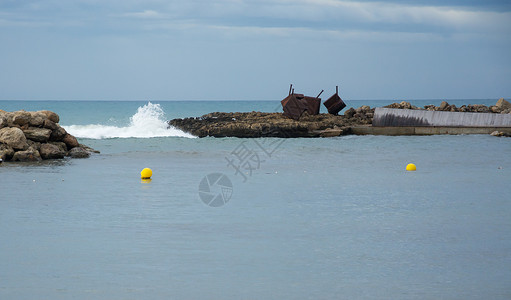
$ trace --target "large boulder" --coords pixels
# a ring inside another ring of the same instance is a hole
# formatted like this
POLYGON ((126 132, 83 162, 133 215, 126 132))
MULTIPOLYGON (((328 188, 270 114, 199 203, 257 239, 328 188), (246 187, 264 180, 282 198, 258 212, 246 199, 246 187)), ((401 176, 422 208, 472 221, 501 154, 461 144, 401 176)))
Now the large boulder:
POLYGON ((46 143, 48 144, 42 144, 39 151, 42 158, 43 159, 60 159, 65 157, 66 152, 56 145, 46 143))
POLYGON ((403 101, 400 104, 401 108, 404 109, 411 109, 412 107, 412 106, 409 102, 403 101))
POLYGON ((45 116, 47 115, 39 111, 34 111, 36 112, 30 112, 31 117, 28 124, 30 125, 28 126, 38 127, 42 127, 44 124, 45 120, 49 119, 45 116))
POLYGON ((87 158, 91 155, 90 154, 88 151, 81 147, 75 147, 68 152, 68 155, 73 158, 87 158))
POLYGON ((68 148, 69 149, 71 149, 79 146, 79 144, 76 138, 73 136, 69 134, 66 134, 62 140, 62 142, 64 142, 68 148))
POLYGON ((4 127, 8 126, 8 113, 4 112, 6 111, 0 110, 0 129, 4 127))
POLYGON ((356 111, 352 106, 351 108, 347 110, 344 112, 344 116, 349 117, 347 118, 351 118, 355 115, 356 111))
POLYGON ((44 128, 51 129, 52 131, 57 129, 58 128, 56 123, 48 119, 45 119, 42 127, 44 128))
POLYGON ((39 112, 42 113, 46 115, 49 120, 55 123, 59 123, 59 115, 54 112, 46 110, 43 110, 39 112))
POLYGON ((23 126, 29 124, 29 122, 31 118, 31 114, 28 112, 21 110, 23 111, 17 111, 12 114, 12 121, 11 121, 13 125, 23 126))
POLYGON ((50 136, 50 141, 62 141, 63 139, 67 134, 66 130, 59 125, 60 124, 52 123, 55 127, 56 128, 52 130, 52 132, 50 136))
POLYGON ((495 106, 501 109, 502 110, 511 109, 511 103, 502 98, 498 100, 495 106))
POLYGON ((449 105, 446 101, 442 101, 440 105, 437 109, 440 111, 446 111, 450 110, 450 106, 449 105))
POLYGON ((86 145, 82 144, 81 144, 78 146, 84 149, 88 152, 91 153, 95 153, 99 154, 101 152, 99 151, 94 149, 86 145))
POLYGON ((490 108, 484 105, 479 104, 475 104, 473 105, 468 105, 468 110, 471 112, 487 113, 491 112, 490 108))
POLYGON ((62 151, 67 153, 68 149, 65 143, 61 142, 50 142, 48 143, 56 146, 59 147, 62 151))
POLYGON ((28 148, 30 149, 23 151, 19 151, 15 153, 12 159, 12 161, 40 161, 41 159, 40 152, 32 148, 28 148))
POLYGON ((0 143, 3 143, 11 147, 16 150, 24 150, 28 149, 29 145, 27 144, 27 140, 25 136, 25 135, 21 129, 14 127, 6 127, 1 129, 0 130, 0 143))
POLYGON ((491 106, 489 107, 491 112, 494 113, 501 113, 502 109, 499 107, 495 105, 496 106, 491 106))
POLYGON ((29 149, 31 148, 39 151, 40 147, 41 147, 41 143, 40 142, 36 142, 31 140, 27 140, 28 146, 29 144, 29 149))
POLYGON ((37 142, 47 142, 49 139, 52 132, 52 130, 44 128, 29 127, 28 129, 23 130, 24 135, 25 134, 26 138, 37 142))
POLYGON ((10 160, 14 154, 15 152, 13 148, 7 145, 3 144, 0 143, 0 159, 6 161, 10 160))

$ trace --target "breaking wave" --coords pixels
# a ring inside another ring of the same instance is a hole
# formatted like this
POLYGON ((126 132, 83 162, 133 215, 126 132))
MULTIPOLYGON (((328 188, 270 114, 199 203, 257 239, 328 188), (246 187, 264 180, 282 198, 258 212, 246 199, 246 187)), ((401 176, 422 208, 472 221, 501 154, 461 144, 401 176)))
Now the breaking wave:
POLYGON ((194 136, 168 125, 164 118, 165 113, 159 104, 153 104, 149 101, 146 105, 139 107, 136 113, 130 117, 130 122, 128 126, 122 127, 97 124, 81 125, 75 125, 63 126, 66 131, 78 138, 103 139, 112 138, 141 138, 164 137, 179 137, 194 138, 194 136))

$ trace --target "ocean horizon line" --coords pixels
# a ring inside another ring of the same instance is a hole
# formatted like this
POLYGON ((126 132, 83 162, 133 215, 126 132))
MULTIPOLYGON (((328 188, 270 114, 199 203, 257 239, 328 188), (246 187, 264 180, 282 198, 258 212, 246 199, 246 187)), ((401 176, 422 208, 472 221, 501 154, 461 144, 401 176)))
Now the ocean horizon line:
MULTIPOLYGON (((251 99, 227 99, 223 100, 213 99, 207 99, 203 100, 197 99, 180 100, 176 99, 114 99, 116 100, 108 99, 0 99, 0 101, 9 102, 42 102, 46 101, 53 102, 157 102, 155 101, 162 102, 275 102, 283 100, 281 99, 268 100, 268 99, 263 100, 251 99)), ((343 98, 344 101, 399 101, 397 102, 406 101, 457 101, 462 100, 466 101, 489 100, 497 100, 501 98, 510 99, 511 97, 503 97, 495 98, 489 97, 491 98, 433 98, 429 99, 425 98, 409 98, 379 99, 353 99, 343 98)))

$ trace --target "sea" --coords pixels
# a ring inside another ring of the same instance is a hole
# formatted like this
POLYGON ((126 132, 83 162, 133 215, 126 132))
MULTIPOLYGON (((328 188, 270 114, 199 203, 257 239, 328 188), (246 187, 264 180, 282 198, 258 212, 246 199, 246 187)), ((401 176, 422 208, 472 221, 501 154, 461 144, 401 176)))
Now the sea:
MULTIPOLYGON (((464 299, 511 299, 511 139, 482 135, 394 136, 346 136, 327 138, 198 138, 174 128, 168 128, 166 121, 174 118, 197 117, 210 112, 281 111, 280 101, 0 101, 0 110, 50 110, 59 114, 61 125, 81 142, 101 152, 86 159, 68 159, 26 163, 3 162, 0 166, 0 299, 464 299), (140 179, 144 167, 152 170, 151 179, 140 179), (409 163, 416 165, 416 171, 405 171, 409 163)), ((381 106, 400 101, 392 100, 345 100, 349 107, 381 106)), ((495 104, 497 99, 447 100, 451 104, 495 104)), ((410 100, 415 105, 440 104, 441 100, 410 100)))

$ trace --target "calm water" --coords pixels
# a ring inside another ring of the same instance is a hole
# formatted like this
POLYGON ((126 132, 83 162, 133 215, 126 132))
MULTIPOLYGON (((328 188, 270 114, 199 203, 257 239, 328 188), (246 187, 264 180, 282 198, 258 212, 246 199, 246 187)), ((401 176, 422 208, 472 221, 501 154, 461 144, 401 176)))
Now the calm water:
MULTIPOLYGON (((197 116, 213 111, 277 111, 278 102, 123 102, 26 102, 0 101, 0 110, 49 109, 60 113, 62 124, 82 142, 103 152, 88 159, 21 164, 3 163, 0 167, 0 299, 440 299, 510 299, 511 292, 511 139, 484 135, 413 137, 353 136, 318 139, 282 139, 191 138, 175 130, 162 129, 165 120, 176 117, 197 116), (232 183, 232 194, 226 194, 229 202, 220 207, 210 207, 200 200, 199 185, 205 176, 212 173, 223 173, 232 183), (250 167, 238 171, 227 160, 235 161, 244 153, 250 153, 250 167), (153 170, 152 182, 141 182, 140 171, 147 166, 153 170), (417 172, 403 171, 409 161, 417 165, 417 172)), ((395 101, 352 101, 351 106, 384 105, 395 101)), ((473 103, 494 104, 495 100, 481 101, 460 100, 448 102, 459 105, 473 103)), ((417 101, 416 105, 439 104, 433 101, 417 101)))

